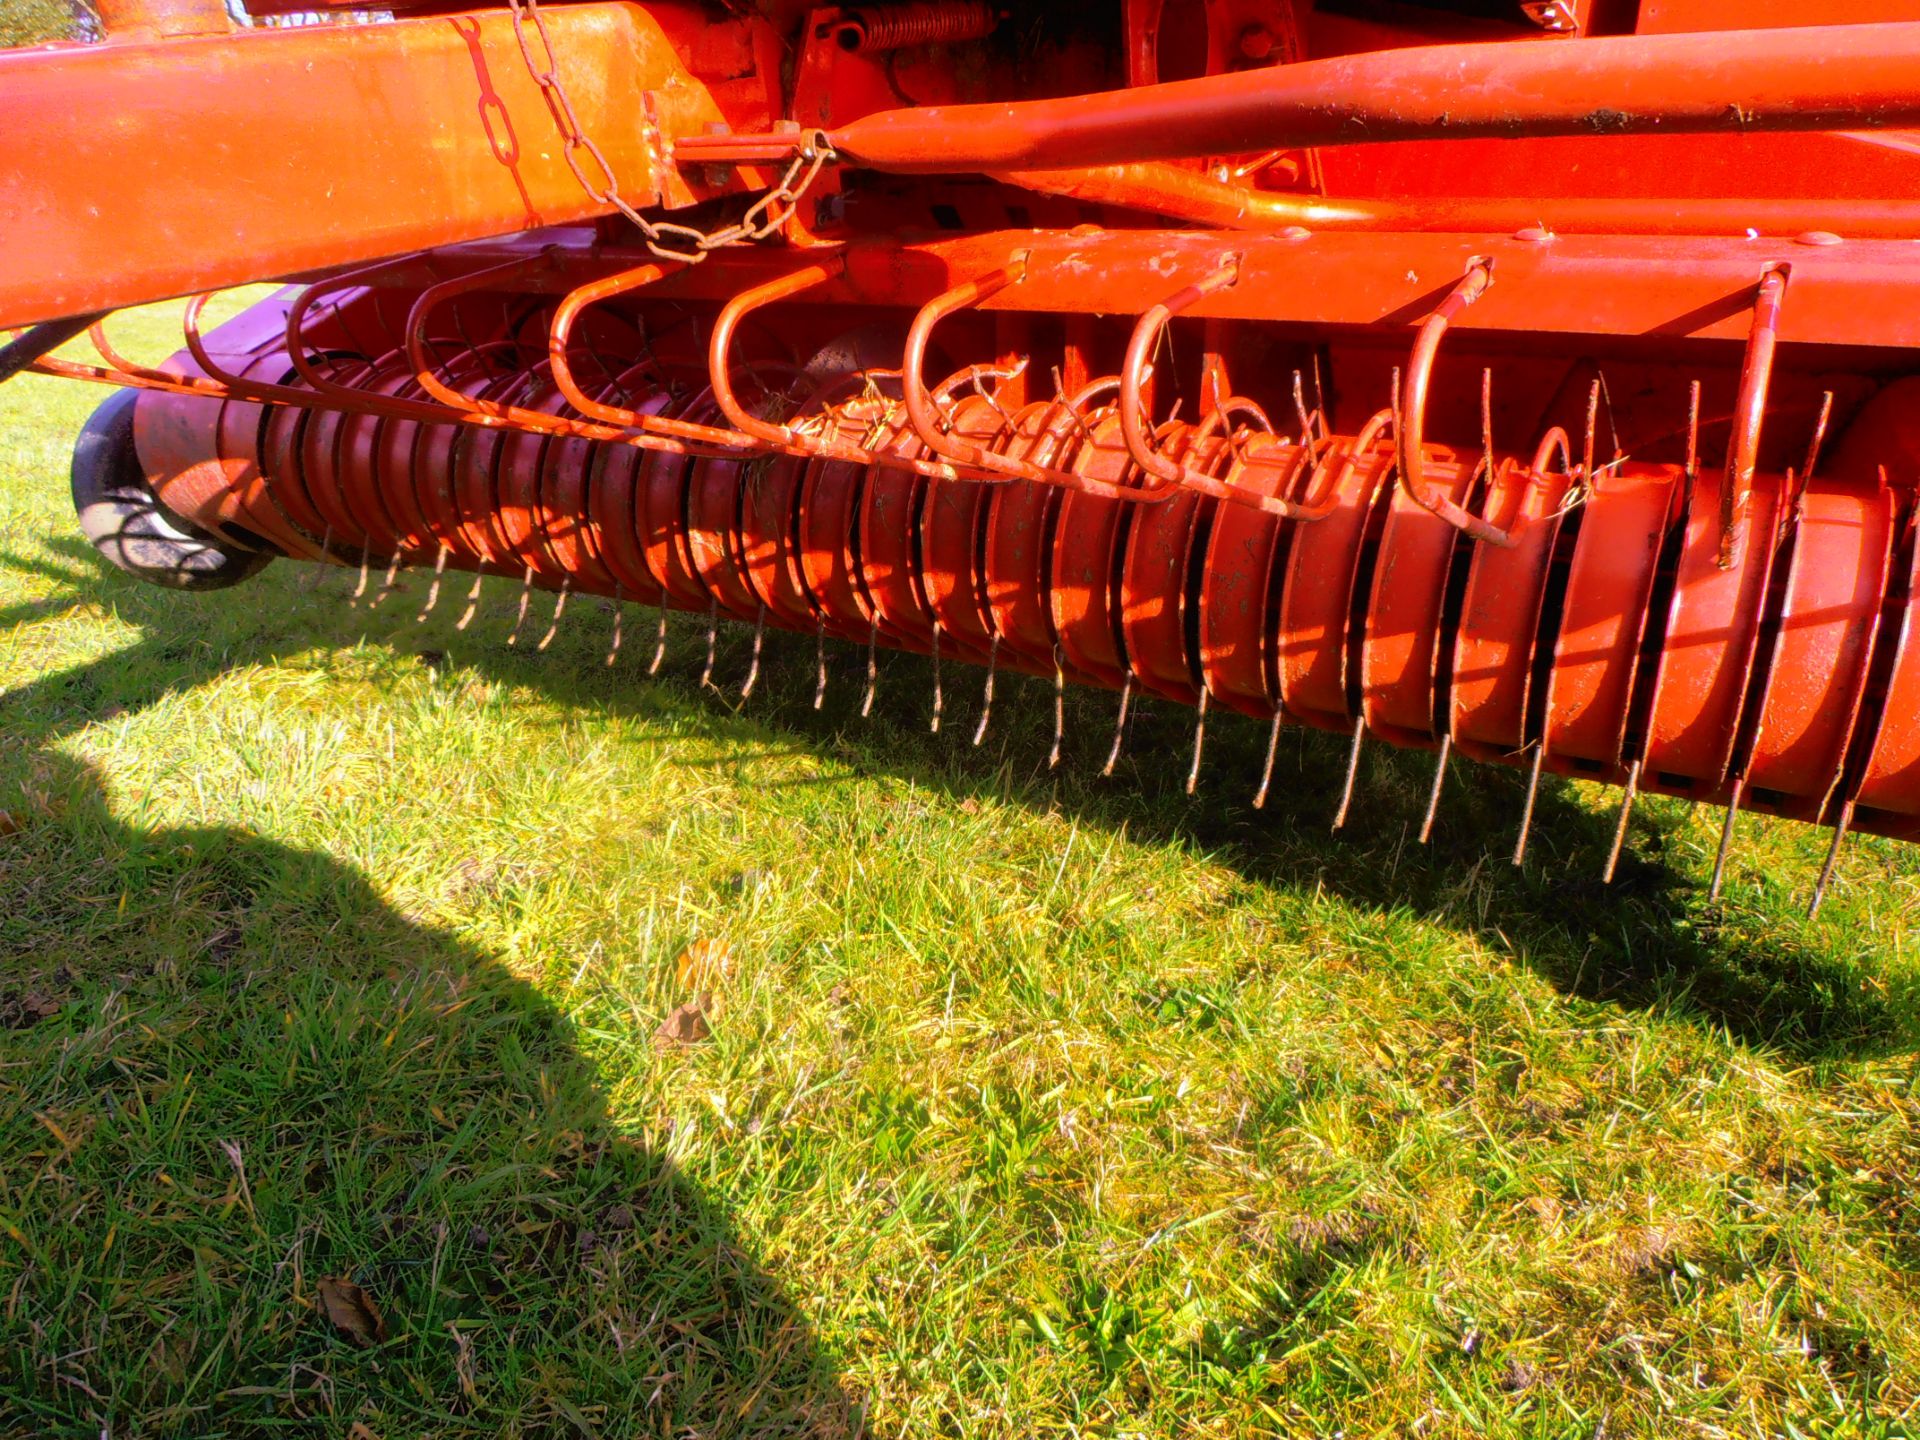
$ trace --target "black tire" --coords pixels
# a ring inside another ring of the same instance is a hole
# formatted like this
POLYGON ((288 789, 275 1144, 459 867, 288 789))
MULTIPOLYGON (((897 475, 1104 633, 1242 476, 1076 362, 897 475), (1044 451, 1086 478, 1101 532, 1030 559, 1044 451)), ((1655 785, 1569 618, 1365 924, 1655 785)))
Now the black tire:
POLYGON ((98 551, 117 568, 147 582, 169 589, 196 591, 222 590, 253 575, 274 557, 266 549, 248 550, 193 526, 162 506, 150 487, 134 450, 133 407, 139 396, 131 389, 117 391, 94 411, 76 441, 71 470, 72 496, 83 532, 98 551))

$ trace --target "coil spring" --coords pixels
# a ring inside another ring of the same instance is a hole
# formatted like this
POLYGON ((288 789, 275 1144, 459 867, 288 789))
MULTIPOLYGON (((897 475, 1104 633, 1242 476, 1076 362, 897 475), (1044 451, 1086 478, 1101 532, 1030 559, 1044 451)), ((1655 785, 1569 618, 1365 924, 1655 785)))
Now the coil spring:
POLYGON ((835 39, 842 49, 857 53, 874 53, 921 45, 964 42, 984 38, 996 28, 999 15, 990 0, 909 0, 899 5, 848 10, 835 28, 835 39))

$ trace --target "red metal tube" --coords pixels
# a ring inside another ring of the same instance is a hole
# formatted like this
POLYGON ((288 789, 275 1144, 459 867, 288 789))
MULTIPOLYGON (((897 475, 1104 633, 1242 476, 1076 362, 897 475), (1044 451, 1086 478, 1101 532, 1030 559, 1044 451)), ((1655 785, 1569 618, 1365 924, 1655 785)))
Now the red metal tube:
MULTIPOLYGON (((1491 282, 1491 266, 1478 258, 1446 298, 1423 322, 1407 365, 1399 411, 1395 420, 1398 480, 1402 491, 1420 507, 1473 538, 1507 548, 1513 544, 1514 534, 1468 512, 1440 487, 1428 483, 1425 472, 1425 414, 1433 366, 1440 343, 1455 315, 1479 298, 1491 282)), ((1489 444, 1485 464, 1493 463, 1489 444)))
MULTIPOLYGON (((1310 521, 1323 518, 1331 509, 1331 499, 1318 507, 1295 503, 1277 494, 1259 494, 1257 489, 1226 483, 1187 463, 1173 461, 1154 447, 1142 393, 1151 356, 1168 322, 1207 296, 1235 285, 1239 275, 1239 258, 1233 256, 1206 277, 1179 290, 1144 313, 1133 330, 1120 375, 1119 410, 1122 434, 1129 456, 1144 473, 1168 485, 1181 487, 1220 500, 1245 506, 1272 516, 1310 521)), ((1225 407, 1216 410, 1199 432, 1203 439, 1216 417, 1227 424, 1225 407)))
POLYGON ((1912 202, 1847 199, 1470 197, 1411 200, 1298 195, 1251 189, 1161 160, 1066 170, 1012 170, 995 172, 992 178, 1021 188, 1228 230, 1271 231, 1296 226, 1310 230, 1452 233, 1510 233, 1536 225, 1556 234, 1747 235, 1793 236, 1811 231, 1828 231, 1850 238, 1910 239, 1920 235, 1920 206, 1912 202))
MULTIPOLYGON (((1410 48, 1325 59, 1055 100, 899 109, 867 115, 827 137, 841 159, 870 168, 906 173, 1058 169, 1267 149, 1445 138, 1890 128, 1920 126, 1920 21, 1716 33, 1610 37, 1551 44, 1492 42, 1410 48)), ((730 137, 689 136, 677 143, 682 162, 725 155, 730 137)))
POLYGON ((1751 492, 1775 351, 1781 308, 1788 277, 1786 266, 1770 266, 1763 275, 1757 290, 1751 330, 1740 377, 1732 441, 1727 459, 1721 501, 1718 565, 1722 570, 1732 567, 1735 542, 1736 515, 1751 492))

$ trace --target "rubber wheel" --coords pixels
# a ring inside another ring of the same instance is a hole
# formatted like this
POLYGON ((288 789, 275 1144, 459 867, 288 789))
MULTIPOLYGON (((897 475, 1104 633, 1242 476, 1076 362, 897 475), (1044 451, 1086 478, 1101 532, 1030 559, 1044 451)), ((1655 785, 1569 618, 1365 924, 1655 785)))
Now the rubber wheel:
POLYGON ((119 390, 94 411, 76 441, 71 470, 72 496, 82 529, 93 546, 115 567, 149 583, 175 590, 206 591, 225 589, 253 575, 274 557, 268 550, 243 550, 188 523, 159 504, 140 466, 133 441, 133 408, 138 396, 134 390, 119 390))

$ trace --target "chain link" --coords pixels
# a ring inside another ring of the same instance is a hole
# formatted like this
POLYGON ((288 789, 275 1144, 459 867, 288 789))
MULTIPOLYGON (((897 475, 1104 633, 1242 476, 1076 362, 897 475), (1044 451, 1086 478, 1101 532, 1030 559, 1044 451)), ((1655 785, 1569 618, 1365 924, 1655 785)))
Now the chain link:
POLYGON ((669 221, 648 219, 620 194, 618 180, 602 150, 584 130, 558 72, 558 61, 537 0, 509 0, 515 35, 529 73, 549 101, 564 140, 563 158, 586 194, 596 203, 612 207, 640 230, 650 252, 660 259, 692 265, 716 249, 766 238, 786 223, 832 152, 817 135, 803 141, 778 183, 754 201, 738 222, 712 232, 669 221), (547 60, 544 66, 536 60, 525 22, 530 16, 547 60), (583 163, 584 155, 604 179, 604 185, 595 185, 583 163))

